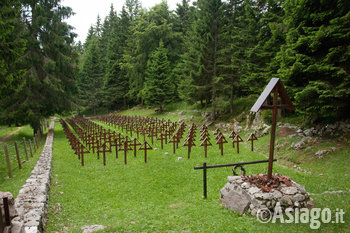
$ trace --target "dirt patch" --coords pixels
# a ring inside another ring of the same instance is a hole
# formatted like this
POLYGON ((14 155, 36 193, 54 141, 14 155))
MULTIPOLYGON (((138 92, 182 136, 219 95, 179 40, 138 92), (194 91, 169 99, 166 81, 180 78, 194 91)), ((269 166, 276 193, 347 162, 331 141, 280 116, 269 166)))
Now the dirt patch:
POLYGON ((0 143, 2 143, 10 140, 14 134, 15 134, 20 131, 23 127, 23 126, 20 127, 16 129, 17 130, 11 132, 11 133, 1 138, 0 139, 0 143))
POLYGON ((284 137, 294 134, 296 134, 296 130, 294 130, 294 129, 284 126, 280 128, 278 132, 278 136, 280 137, 284 137))

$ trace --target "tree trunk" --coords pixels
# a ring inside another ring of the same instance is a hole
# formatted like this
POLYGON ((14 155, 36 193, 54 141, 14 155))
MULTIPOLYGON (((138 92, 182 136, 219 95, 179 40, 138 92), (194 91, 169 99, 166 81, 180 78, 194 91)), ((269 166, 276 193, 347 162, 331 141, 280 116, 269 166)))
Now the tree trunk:
MULTIPOLYGON (((230 97, 230 114, 233 114, 233 99, 234 87, 232 84, 231 88, 230 97)), ((232 80, 233 82, 233 77, 232 80)))
MULTIPOLYGON (((214 79, 217 78, 217 64, 216 66, 217 58, 218 40, 218 23, 216 18, 214 21, 214 44, 213 63, 213 77, 214 79)), ((215 103, 216 95, 216 87, 215 80, 212 80, 212 105, 211 116, 211 120, 215 120, 216 116, 216 101, 215 103)))
POLYGON ((30 124, 33 129, 33 135, 34 135, 38 132, 42 133, 41 130, 41 128, 40 119, 36 119, 32 121, 31 124, 30 124))
POLYGON ((212 105, 211 116, 211 120, 215 120, 216 116, 216 102, 215 104, 216 93, 215 88, 213 88, 212 93, 212 105))

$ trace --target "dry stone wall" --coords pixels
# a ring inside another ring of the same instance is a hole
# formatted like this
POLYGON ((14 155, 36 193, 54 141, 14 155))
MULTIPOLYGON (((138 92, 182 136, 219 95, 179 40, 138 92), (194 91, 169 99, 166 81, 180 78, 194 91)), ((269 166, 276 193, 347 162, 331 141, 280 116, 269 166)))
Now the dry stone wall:
POLYGON ((30 176, 27 180, 25 186, 24 184, 15 201, 15 206, 18 216, 13 219, 11 223, 11 233, 30 233, 43 232, 45 226, 48 207, 49 189, 51 173, 52 152, 54 121, 51 122, 49 130, 43 150, 39 159, 30 176))
POLYGON ((242 215, 247 212, 254 216, 261 210, 268 209, 273 213, 277 203, 279 203, 283 209, 290 208, 312 208, 314 205, 314 201, 306 191, 304 186, 298 184, 292 181, 292 186, 287 187, 287 186, 283 184, 277 189, 275 189, 271 192, 264 192, 253 184, 243 180, 240 176, 228 176, 228 183, 220 190, 221 200, 224 206, 242 215))

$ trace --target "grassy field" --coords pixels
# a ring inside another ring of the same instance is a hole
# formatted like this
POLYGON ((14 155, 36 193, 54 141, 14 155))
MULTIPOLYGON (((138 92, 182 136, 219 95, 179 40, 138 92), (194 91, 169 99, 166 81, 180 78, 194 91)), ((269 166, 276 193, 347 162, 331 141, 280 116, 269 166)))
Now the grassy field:
MULTIPOLYGON (((17 196, 18 192, 29 176, 39 157, 41 153, 46 138, 44 135, 41 140, 41 145, 35 153, 33 146, 33 158, 30 154, 29 144, 28 140, 31 139, 33 144, 33 132, 32 128, 28 124, 20 130, 14 134, 12 136, 10 140, 0 144, 1 148, 0 149, 0 190, 4 192, 11 192, 15 196, 17 196), (4 144, 7 144, 10 157, 13 178, 9 179, 8 176, 6 161, 4 149, 4 144), (19 169, 16 154, 14 142, 17 141, 21 160, 22 164, 22 169, 19 169), (27 142, 27 146, 29 161, 26 161, 26 156, 24 146, 23 138, 25 138, 27 142)), ((9 132, 14 132, 18 127, 13 127, 6 130, 9 132)))
MULTIPOLYGON (((181 147, 173 155, 171 143, 161 150, 159 140, 152 146, 159 149, 148 152, 148 163, 144 164, 142 152, 138 152, 136 159, 132 152, 128 152, 128 164, 124 165, 121 155, 117 160, 114 153, 107 153, 107 165, 103 166, 102 159, 98 160, 96 154, 88 154, 85 158, 85 166, 81 167, 79 160, 70 147, 60 125, 56 123, 53 151, 53 167, 50 196, 50 207, 46 232, 81 232, 81 227, 85 225, 101 224, 108 227, 102 232, 257 232, 310 232, 309 224, 285 224, 277 223, 261 224, 255 217, 243 215, 242 217, 221 206, 219 190, 227 183, 227 176, 233 175, 230 168, 212 169, 208 171, 208 199, 202 199, 202 172, 192 168, 206 162, 210 164, 218 164, 265 159, 269 136, 261 138, 256 143, 259 152, 250 152, 248 144, 242 145, 239 154, 233 151, 231 144, 225 144, 222 157, 216 144, 212 139, 213 146, 208 148, 208 159, 204 158, 203 148, 198 146, 194 147, 191 154, 191 159, 187 159, 187 148, 181 147), (179 161, 178 157, 184 158, 179 161)), ((295 181, 306 186, 307 191, 311 193, 317 208, 329 208, 334 211, 339 207, 348 213, 350 206, 350 194, 321 194, 326 190, 349 190, 349 150, 344 148, 326 157, 322 160, 310 159, 299 165, 305 169, 310 170, 312 174, 296 171, 291 164, 278 162, 274 167, 274 172, 289 176, 295 181)), ((345 213, 345 224, 322 224, 319 232, 349 232, 350 228, 348 224, 350 220, 349 214, 345 213)), ((266 173, 267 164, 259 164, 246 167, 248 174, 266 173)), ((147 115, 156 116, 152 110, 134 109, 121 113, 127 115, 147 115)), ((179 119, 179 114, 158 115, 159 118, 168 117, 174 120, 179 119)), ((247 139, 242 133, 242 139, 247 139)))

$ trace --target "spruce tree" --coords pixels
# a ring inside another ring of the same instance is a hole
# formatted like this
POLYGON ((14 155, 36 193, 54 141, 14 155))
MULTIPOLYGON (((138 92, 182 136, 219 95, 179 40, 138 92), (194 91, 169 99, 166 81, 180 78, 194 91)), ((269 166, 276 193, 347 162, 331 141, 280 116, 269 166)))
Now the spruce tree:
POLYGON ((72 14, 72 9, 60 5, 60 1, 55 0, 32 0, 30 1, 22 1, 23 19, 27 29, 25 37, 27 41, 26 51, 23 57, 25 66, 24 73, 24 79, 20 86, 2 102, 5 110, 5 114, 20 123, 30 123, 35 132, 40 130, 40 123, 41 119, 56 113, 60 113, 71 106, 70 95, 74 90, 75 67, 76 55, 73 46, 73 41, 76 34, 70 33, 72 28, 63 21, 72 14))
POLYGON ((158 106, 160 111, 163 112, 164 104, 169 102, 172 100, 174 91, 172 81, 170 77, 170 64, 167 55, 167 51, 164 47, 163 41, 161 41, 158 48, 152 53, 149 60, 147 64, 146 77, 144 87, 142 91, 142 95, 146 105, 151 106, 158 106))

